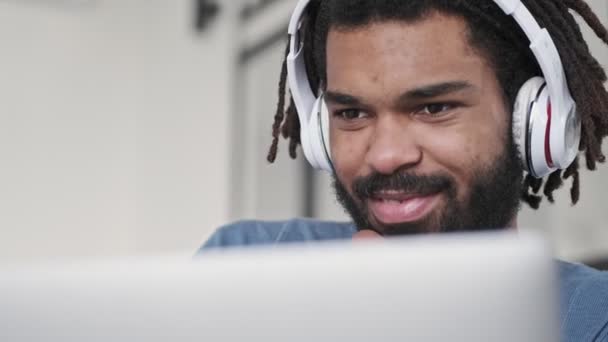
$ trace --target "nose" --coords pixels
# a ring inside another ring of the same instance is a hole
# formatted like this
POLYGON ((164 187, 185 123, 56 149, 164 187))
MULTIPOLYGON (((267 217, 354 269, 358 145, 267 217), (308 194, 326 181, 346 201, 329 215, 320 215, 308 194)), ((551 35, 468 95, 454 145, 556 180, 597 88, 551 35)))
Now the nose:
POLYGON ((401 169, 409 169, 417 165, 421 162, 423 154, 421 148, 417 142, 416 135, 409 120, 394 115, 380 116, 377 120, 375 130, 366 157, 366 163, 376 172, 387 175, 392 174, 401 169))

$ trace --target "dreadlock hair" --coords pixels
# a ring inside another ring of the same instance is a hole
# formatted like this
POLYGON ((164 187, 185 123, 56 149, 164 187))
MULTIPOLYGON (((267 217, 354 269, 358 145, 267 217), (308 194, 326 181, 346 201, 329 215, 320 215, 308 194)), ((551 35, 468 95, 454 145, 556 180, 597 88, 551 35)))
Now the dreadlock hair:
MULTIPOLYGON (((304 36, 304 53, 306 66, 312 89, 326 89, 326 41, 330 29, 351 29, 383 21, 399 21, 414 22, 425 18, 435 12, 461 17, 467 22, 469 42, 493 67, 502 90, 507 108, 512 112, 517 92, 524 82, 534 76, 543 76, 539 66, 529 47, 529 40, 514 20, 508 16, 492 1, 464 0, 387 0, 383 1, 363 0, 314 0, 308 5, 304 36)), ((579 149, 585 157, 586 167, 590 170, 595 170, 596 164, 605 162, 602 146, 603 139, 608 133, 608 94, 604 86, 607 76, 601 65, 591 54, 572 12, 579 15, 602 41, 608 45, 608 31, 584 0, 522 0, 540 25, 549 31, 560 54, 572 96, 575 101, 582 124, 582 131, 579 149)), ((521 199, 531 207, 538 210, 543 194, 550 202, 554 201, 553 192, 561 187, 566 179, 572 178, 570 193, 573 206, 578 202, 580 194, 579 156, 566 170, 557 170, 544 179, 537 179, 528 173, 523 179, 521 199)), ((285 108, 287 96, 286 77, 286 62, 284 60, 279 85, 279 98, 272 133, 273 139, 267 159, 272 163, 277 157, 279 134, 289 140, 289 151, 292 158, 296 158, 296 150, 300 142, 300 124, 293 100, 289 97, 289 105, 285 108)))

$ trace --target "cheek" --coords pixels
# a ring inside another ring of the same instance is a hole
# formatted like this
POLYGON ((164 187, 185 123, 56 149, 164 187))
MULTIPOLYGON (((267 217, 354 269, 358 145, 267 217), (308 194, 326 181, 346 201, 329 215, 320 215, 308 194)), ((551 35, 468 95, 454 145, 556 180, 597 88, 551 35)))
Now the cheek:
POLYGON ((476 165, 485 161, 493 159, 492 155, 498 152, 498 148, 503 140, 503 133, 480 124, 481 125, 470 125, 454 132, 446 132, 442 135, 443 139, 437 139, 438 150, 443 150, 443 154, 450 155, 459 164, 465 163, 467 164, 476 165))
POLYGON ((345 184, 349 188, 354 178, 361 174, 364 166, 365 154, 367 147, 367 140, 364 132, 359 131, 355 132, 349 132, 332 130, 330 134, 331 154, 332 162, 339 180, 345 184))
POLYGON ((427 147, 427 157, 435 161, 448 171, 457 183, 458 191, 458 197, 462 199, 468 196, 469 190, 477 174, 477 170, 488 168, 496 159, 499 154, 504 152, 504 132, 503 128, 480 123, 475 125, 468 125, 459 129, 447 130, 440 135, 442 137, 428 142, 427 147))

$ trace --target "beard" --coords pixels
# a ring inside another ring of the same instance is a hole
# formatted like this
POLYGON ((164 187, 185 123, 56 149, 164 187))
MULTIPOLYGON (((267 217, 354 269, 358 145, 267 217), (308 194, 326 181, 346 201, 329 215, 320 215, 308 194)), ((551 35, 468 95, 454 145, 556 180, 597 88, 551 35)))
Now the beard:
POLYGON ((488 166, 483 166, 473 170, 467 198, 463 200, 457 199, 457 183, 451 175, 441 172, 425 175, 408 172, 399 172, 388 175, 377 173, 355 179, 352 184, 352 195, 334 173, 333 178, 333 186, 338 201, 352 219, 359 230, 370 229, 386 236, 397 235, 406 235, 436 232, 453 232, 498 230, 508 228, 519 209, 523 175, 518 153, 512 137, 503 152, 488 166), (367 204, 374 194, 386 190, 401 191, 422 196, 440 193, 444 198, 442 212, 432 212, 419 221, 386 225, 376 221, 371 215, 367 204))

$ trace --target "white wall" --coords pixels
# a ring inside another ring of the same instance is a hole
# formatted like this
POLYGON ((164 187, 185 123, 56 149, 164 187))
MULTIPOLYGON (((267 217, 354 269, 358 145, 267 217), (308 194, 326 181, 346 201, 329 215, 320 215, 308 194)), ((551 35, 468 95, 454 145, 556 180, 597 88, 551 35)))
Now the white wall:
POLYGON ((67 1, 0 1, 0 104, 0 259, 130 254, 171 251, 193 251, 215 226, 226 221, 228 209, 227 199, 230 111, 234 21, 234 5, 224 5, 222 15, 209 30, 199 35, 193 32, 192 1, 140 0, 97 0, 74 7, 67 1))
POLYGON ((140 38, 149 48, 150 58, 143 58, 146 65, 141 82, 145 90, 142 98, 143 108, 138 114, 138 149, 137 182, 138 248, 149 252, 181 248, 191 250, 196 247, 218 226, 227 222, 229 204, 227 188, 230 182, 229 173, 231 118, 233 95, 233 78, 235 58, 236 2, 232 1, 222 4, 222 15, 202 34, 195 34, 192 27, 191 1, 141 0, 137 8, 149 6, 154 8, 153 12, 145 16, 148 21, 144 27, 154 28, 152 32, 140 31, 140 38))

